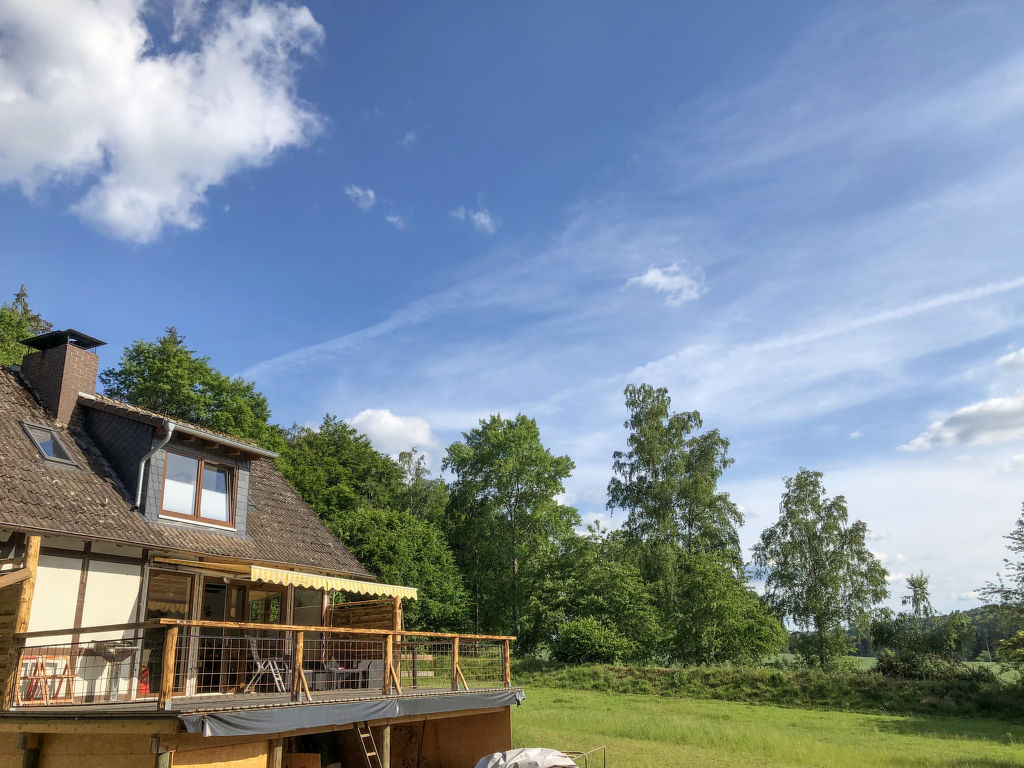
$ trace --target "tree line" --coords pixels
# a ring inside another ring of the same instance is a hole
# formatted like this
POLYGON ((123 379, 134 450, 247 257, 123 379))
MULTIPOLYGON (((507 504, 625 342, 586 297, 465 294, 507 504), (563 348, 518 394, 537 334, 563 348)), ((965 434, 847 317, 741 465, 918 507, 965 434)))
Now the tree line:
MULTIPOLYGON (((525 415, 491 415, 447 447, 441 464, 449 480, 431 475, 423 455, 412 449, 393 458, 376 451, 368 438, 336 416, 326 414, 317 428, 273 425, 268 401, 251 382, 219 373, 208 358, 196 354, 173 327, 156 340, 135 340, 99 378, 107 395, 248 440, 279 453, 276 466, 334 534, 382 581, 417 585, 421 597, 406 607, 408 628, 516 634, 518 654, 548 655, 568 662, 752 663, 789 647, 809 664, 827 667, 865 640, 894 673, 912 676, 923 658, 960 659, 978 640, 977 624, 964 615, 934 616, 924 573, 910 578, 903 613, 877 609, 888 596, 887 572, 866 546, 867 527, 850 518, 844 496, 827 494, 822 473, 804 468, 784 480, 777 521, 765 530, 746 563, 738 540, 744 514, 719 483, 732 462, 728 440, 717 429, 705 428, 699 411, 673 412, 668 391, 645 384, 629 385, 624 392, 626 442, 612 457, 606 508, 623 520, 618 530, 582 526, 577 510, 563 502, 564 484, 576 467, 570 457, 555 455, 544 445, 536 422, 525 415), (753 579, 764 580, 761 595, 753 587, 753 579)), ((11 303, 0 306, 0 364, 18 364, 26 349, 16 342, 50 327, 29 308, 24 286, 11 303)), ((1006 562, 1006 577, 985 587, 999 617, 988 633, 989 643, 1005 630, 1007 611, 1024 614, 1024 563, 1006 562)), ((1011 550, 1024 556, 1024 515, 1011 537, 1011 550)), ((1011 657, 1014 642, 1000 646, 1011 657)), ((1014 641, 1024 650, 1024 631, 1014 641)))

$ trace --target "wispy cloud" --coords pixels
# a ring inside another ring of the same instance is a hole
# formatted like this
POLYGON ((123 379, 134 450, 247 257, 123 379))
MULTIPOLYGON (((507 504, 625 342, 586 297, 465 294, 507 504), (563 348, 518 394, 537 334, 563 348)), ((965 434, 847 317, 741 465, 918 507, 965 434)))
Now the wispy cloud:
POLYGON ((405 218, 397 214, 387 214, 385 217, 386 222, 390 224, 398 230, 406 230, 407 224, 405 218))
POLYGON ((355 185, 347 185, 344 191, 347 197, 358 207, 365 212, 373 208, 376 202, 376 192, 371 188, 365 188, 355 185))
POLYGON ((652 265, 641 275, 632 277, 627 280, 626 286, 636 285, 652 289, 657 293, 666 293, 665 303, 669 306, 678 306, 686 302, 699 298, 703 292, 703 288, 699 280, 683 271, 677 264, 673 263, 663 269, 652 265))
POLYGON ((417 141, 417 135, 415 131, 409 130, 404 135, 402 139, 397 144, 404 149, 411 149, 417 141))
POLYGON ((459 220, 468 220, 474 227, 479 232, 490 235, 495 233, 498 227, 498 223, 489 211, 485 208, 480 208, 475 210, 469 209, 464 206, 458 206, 449 213, 452 217, 459 220))
POLYGON ((988 445, 1024 440, 1024 389, 1013 395, 993 398, 964 407, 941 419, 932 422, 925 432, 902 446, 901 449, 909 451, 925 451, 936 447, 988 445))

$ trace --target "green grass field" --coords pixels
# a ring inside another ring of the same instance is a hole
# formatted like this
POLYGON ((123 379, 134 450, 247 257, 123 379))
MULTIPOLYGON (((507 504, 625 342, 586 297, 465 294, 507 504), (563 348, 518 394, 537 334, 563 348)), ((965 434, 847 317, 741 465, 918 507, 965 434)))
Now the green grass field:
POLYGON ((691 766, 731 768, 790 766, 826 766, 833 768, 872 766, 925 766, 995 768, 1024 765, 1024 726, 987 718, 907 717, 793 709, 728 702, 529 687, 525 703, 513 712, 513 738, 516 746, 542 746, 583 750, 603 744, 608 746, 608 764, 614 768, 656 768, 691 766))

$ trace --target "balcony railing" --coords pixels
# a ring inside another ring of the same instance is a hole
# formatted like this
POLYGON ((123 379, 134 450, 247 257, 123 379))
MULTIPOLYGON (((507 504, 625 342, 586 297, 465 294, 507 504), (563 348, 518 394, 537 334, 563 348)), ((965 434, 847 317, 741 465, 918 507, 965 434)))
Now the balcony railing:
POLYGON ((512 637, 380 630, 355 628, 163 619, 139 623, 15 634, 19 647, 13 683, 12 704, 15 708, 66 705, 133 704, 160 709, 212 705, 238 706, 253 698, 262 704, 394 696, 436 691, 454 692, 511 687, 509 651, 512 637))

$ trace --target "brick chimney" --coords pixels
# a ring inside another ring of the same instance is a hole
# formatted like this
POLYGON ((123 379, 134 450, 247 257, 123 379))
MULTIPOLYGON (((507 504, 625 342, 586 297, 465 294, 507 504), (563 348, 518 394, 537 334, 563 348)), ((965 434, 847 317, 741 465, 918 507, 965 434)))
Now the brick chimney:
POLYGON ((79 393, 95 394, 98 365, 98 355, 92 350, 106 343, 71 329, 61 331, 53 331, 20 342, 37 351, 26 354, 21 365, 21 374, 45 407, 62 425, 67 425, 76 406, 79 393))

